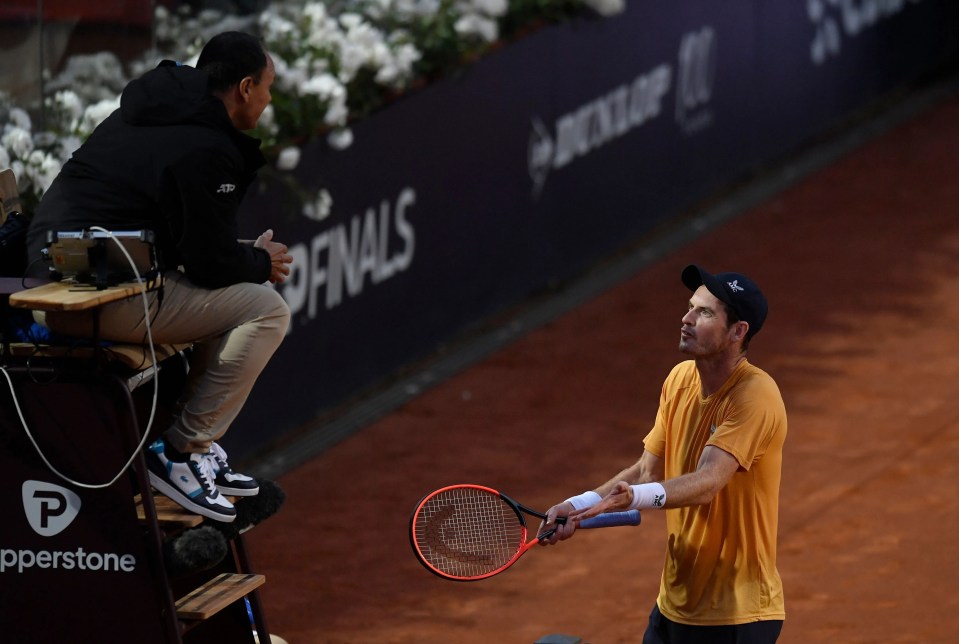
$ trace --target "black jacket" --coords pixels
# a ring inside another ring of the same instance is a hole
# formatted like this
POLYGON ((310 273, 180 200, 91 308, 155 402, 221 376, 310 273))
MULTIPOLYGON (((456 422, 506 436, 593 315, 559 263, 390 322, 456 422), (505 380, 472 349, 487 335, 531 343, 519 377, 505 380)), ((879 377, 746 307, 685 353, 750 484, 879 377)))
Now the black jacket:
POLYGON ((120 108, 103 121, 66 164, 43 197, 29 229, 27 240, 30 261, 39 257, 49 231, 75 231, 95 225, 114 231, 153 229, 162 268, 182 266, 193 283, 212 289, 242 282, 264 283, 269 277, 271 264, 268 252, 237 241, 237 212, 245 192, 264 162, 259 141, 235 129, 221 100, 207 92, 207 73, 165 60, 157 68, 130 82, 122 92, 120 108))

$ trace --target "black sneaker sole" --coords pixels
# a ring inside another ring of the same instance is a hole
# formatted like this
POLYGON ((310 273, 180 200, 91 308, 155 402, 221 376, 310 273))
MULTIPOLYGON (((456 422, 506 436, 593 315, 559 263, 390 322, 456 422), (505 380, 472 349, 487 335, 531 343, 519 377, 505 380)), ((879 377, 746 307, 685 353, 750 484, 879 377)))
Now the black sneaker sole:
POLYGON ((149 479, 152 486, 179 505, 190 511, 214 520, 226 523, 230 523, 234 521, 236 517, 235 509, 232 514, 225 514, 197 503, 160 477, 153 472, 149 471, 149 479))

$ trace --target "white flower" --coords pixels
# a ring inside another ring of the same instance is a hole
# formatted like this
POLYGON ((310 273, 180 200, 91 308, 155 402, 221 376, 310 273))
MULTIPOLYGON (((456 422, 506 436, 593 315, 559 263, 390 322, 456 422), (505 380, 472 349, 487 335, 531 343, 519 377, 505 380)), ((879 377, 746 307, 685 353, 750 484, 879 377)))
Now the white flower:
POLYGON ((61 163, 55 156, 45 153, 39 150, 35 150, 30 155, 24 166, 24 171, 28 179, 33 183, 34 189, 39 195, 47 190, 61 169, 61 163))
POLYGON ((382 85, 400 85, 404 78, 403 72, 396 63, 392 60, 380 67, 375 76, 376 82, 382 85))
MULTIPOLYGON (((435 27, 454 22, 455 32, 439 34, 441 49, 452 46, 471 58, 500 37, 499 26, 515 4, 504 0, 273 0, 265 10, 255 15, 225 14, 217 9, 194 12, 185 5, 173 11, 159 4, 154 10, 154 49, 124 64, 111 51, 70 56, 58 73, 47 81, 45 132, 35 132, 28 112, 12 104, 8 96, 0 91, 0 103, 8 120, 0 123, 0 167, 10 166, 23 180, 22 189, 39 197, 82 141, 119 106, 119 95, 127 80, 125 73, 135 78, 155 67, 160 59, 175 59, 194 67, 200 50, 213 34, 228 30, 251 31, 257 26, 277 69, 273 103, 264 110, 257 129, 265 144, 283 148, 276 160, 277 168, 291 170, 299 166, 299 147, 284 147, 290 140, 328 129, 327 141, 335 150, 350 147, 354 133, 347 127, 352 117, 362 117, 384 104, 395 90, 403 91, 414 81, 428 44, 415 41, 415 34, 435 34, 435 27), (281 131, 293 126, 307 131, 281 131)), ((607 17, 625 10, 625 0, 584 0, 557 7, 559 15, 572 14, 586 6, 607 17)), ((308 206, 321 219, 329 213, 329 193, 324 191, 308 206)), ((550 0, 536 1, 534 11, 543 9, 551 21, 550 0)), ((825 1, 835 4, 840 0, 806 0, 811 12, 825 1)))
POLYGON ((83 114, 84 106, 80 98, 77 93, 71 90, 63 90, 57 92, 54 96, 54 104, 64 112, 65 116, 72 121, 80 118, 83 114))
MULTIPOLYGON (((409 43, 395 44, 385 51, 384 57, 375 76, 376 82, 382 85, 401 88, 406 81, 412 76, 414 63, 420 59, 422 55, 416 47, 409 43)), ((405 33, 400 36, 405 37, 405 33)))
POLYGON ((394 9, 393 4, 393 0, 370 0, 369 5, 365 7, 365 11, 366 15, 374 19, 382 18, 389 15, 394 9))
POLYGON ((506 14, 508 8, 508 4, 507 0, 467 0, 459 3, 459 8, 464 14, 473 13, 480 13, 490 17, 500 17, 506 14))
POLYGON ((345 125, 349 116, 349 111, 346 102, 345 92, 340 96, 336 96, 332 97, 324 117, 324 123, 331 125, 345 125))
POLYGON ((339 16, 339 23, 348 30, 355 29, 363 24, 363 20, 361 15, 354 13, 344 13, 339 16))
POLYGON ((15 127, 29 132, 32 128, 32 123, 29 114, 24 109, 17 107, 10 108, 9 117, 9 122, 15 127))
POLYGON ((80 54, 72 56, 68 59, 62 71, 48 84, 51 90, 71 90, 80 95, 82 99, 89 102, 107 99, 118 94, 127 81, 122 64, 115 54, 106 51, 95 54, 80 54))
POLYGON ((74 152, 79 148, 82 143, 81 139, 76 136, 68 136, 60 139, 59 144, 61 152, 61 158, 65 160, 70 158, 74 152))
POLYGON ((302 211, 304 216, 315 221, 321 221, 327 218, 331 213, 333 201, 329 192, 325 189, 321 189, 318 193, 314 201, 305 203, 302 211))
POLYGON ((344 40, 339 44, 340 73, 337 75, 342 82, 347 83, 354 79, 359 70, 366 66, 376 69, 387 56, 388 52, 384 35, 370 24, 362 21, 361 17, 354 14, 344 14, 339 20, 347 29, 344 40))
POLYGON ((22 186, 22 184, 27 183, 25 180, 25 176, 26 176, 24 163, 18 159, 14 159, 10 161, 9 167, 18 179, 18 186, 22 186))
POLYGON ((14 157, 23 160, 27 158, 33 150, 34 144, 29 131, 19 126, 14 125, 9 127, 0 140, 0 142, 8 151, 13 153, 14 157))
POLYGON ((454 26, 456 32, 462 35, 467 36, 473 35, 478 36, 484 41, 488 43, 496 42, 498 35, 498 24, 493 20, 483 17, 478 14, 469 14, 463 16, 457 20, 454 26))
POLYGON ((299 87, 300 93, 305 95, 310 94, 315 95, 323 100, 329 100, 338 96, 345 95, 345 89, 341 83, 332 75, 324 73, 307 80, 299 87))
POLYGON ((84 134, 89 134, 112 113, 119 107, 120 101, 120 95, 112 99, 105 99, 87 107, 81 119, 78 127, 78 131, 84 134))
POLYGON ((276 60, 276 86, 282 90, 293 93, 305 82, 309 76, 309 61, 303 57, 294 61, 292 65, 276 60))
POLYGON ((48 99, 48 105, 52 107, 53 115, 58 122, 56 126, 60 131, 72 132, 76 131, 79 125, 85 107, 83 101, 77 93, 71 90, 62 90, 55 93, 52 99, 48 99))
POLYGON ((436 14, 440 9, 440 0, 395 0, 395 4, 396 12, 401 15, 418 16, 430 16, 436 14))
POLYGON ((284 40, 286 37, 295 35, 296 27, 292 21, 273 13, 264 12, 259 23, 261 28, 262 37, 268 42, 278 40, 284 40))
POLYGON ((303 7, 302 12, 303 16, 315 24, 322 24, 326 22, 328 17, 325 4, 321 2, 307 2, 303 7))
POLYGON ((418 61, 422 58, 422 53, 414 44, 406 43, 401 45, 394 50, 395 61, 398 67, 406 73, 410 72, 414 63, 418 61))
POLYGON ((342 150, 347 148, 352 145, 353 139, 352 131, 348 128, 339 128, 330 133, 327 138, 328 143, 334 150, 342 150))
POLYGON ((41 132, 33 133, 33 138, 34 148, 49 149, 56 146, 57 138, 57 134, 52 131, 45 131, 41 132))
POLYGON ((291 146, 283 149, 279 154, 277 158, 276 165, 277 169, 285 171, 289 171, 293 170, 298 166, 301 156, 301 152, 299 148, 295 146, 291 146))

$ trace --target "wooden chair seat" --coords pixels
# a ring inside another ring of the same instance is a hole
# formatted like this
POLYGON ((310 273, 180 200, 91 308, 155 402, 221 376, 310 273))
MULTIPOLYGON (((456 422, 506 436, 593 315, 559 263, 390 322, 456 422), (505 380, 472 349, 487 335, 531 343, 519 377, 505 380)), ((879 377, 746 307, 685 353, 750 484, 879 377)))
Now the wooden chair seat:
MULTIPOLYGON (((119 344, 102 346, 98 349, 91 346, 71 346, 55 344, 11 343, 9 349, 11 357, 25 360, 38 358, 61 359, 74 358, 84 360, 93 360, 98 350, 102 358, 109 362, 118 364, 130 371, 136 372, 148 369, 154 365, 148 346, 119 344)), ((157 364, 190 347, 191 344, 154 345, 154 352, 157 364)))
MULTIPOLYGON (((105 304, 131 297, 139 297, 147 287, 138 283, 127 283, 104 289, 98 289, 65 281, 48 283, 9 295, 9 306, 16 308, 45 311, 77 311, 94 310, 105 304)), ((69 358, 92 359, 98 354, 109 361, 117 363, 132 371, 147 370, 154 366, 148 345, 110 344, 98 346, 73 346, 53 344, 11 343, 10 348, 11 356, 21 358, 69 358)), ((189 347, 190 343, 180 344, 154 345, 157 364, 189 347)))

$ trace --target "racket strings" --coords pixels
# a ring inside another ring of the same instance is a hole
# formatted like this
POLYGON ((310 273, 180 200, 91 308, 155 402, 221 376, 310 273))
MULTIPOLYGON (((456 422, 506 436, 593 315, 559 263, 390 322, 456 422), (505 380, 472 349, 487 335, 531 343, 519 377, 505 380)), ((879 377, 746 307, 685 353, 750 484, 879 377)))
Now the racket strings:
POLYGON ((526 531, 517 513, 496 494, 474 488, 457 488, 441 492, 424 502, 417 513, 414 529, 415 540, 420 553, 428 564, 449 575, 465 578, 481 576, 500 569, 512 560, 525 541, 526 531))

